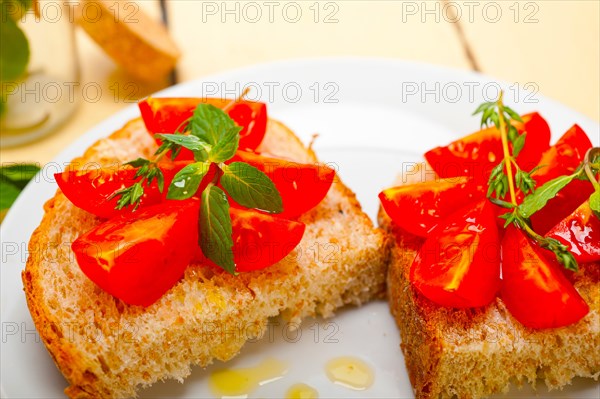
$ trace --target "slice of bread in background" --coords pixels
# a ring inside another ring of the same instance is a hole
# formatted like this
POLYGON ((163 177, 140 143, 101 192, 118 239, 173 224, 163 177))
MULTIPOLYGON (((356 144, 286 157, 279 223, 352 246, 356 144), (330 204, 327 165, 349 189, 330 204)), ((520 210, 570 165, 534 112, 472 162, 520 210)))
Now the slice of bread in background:
MULTIPOLYGON (((30 256, 22 276, 29 309, 42 339, 55 362, 70 384, 65 392, 72 398, 113 398, 134 396, 137 388, 168 378, 181 380, 190 374, 191 365, 207 366, 215 359, 225 361, 236 355, 247 340, 264 331, 269 318, 281 314, 296 322, 309 315, 332 316, 335 309, 346 304, 359 304, 385 294, 385 279, 388 257, 385 236, 362 211, 353 193, 337 179, 323 202, 300 219, 308 225, 300 245, 286 258, 277 264, 261 271, 233 276, 223 271, 196 265, 188 267, 183 279, 157 302, 148 308, 128 306, 100 289, 82 273, 69 246, 79 235, 98 224, 99 219, 73 205, 59 190, 45 205, 45 216, 30 240, 30 256), (322 251, 313 251, 318 244, 322 251)), ((109 137, 96 143, 74 163, 109 165, 151 155, 157 147, 139 119, 135 119, 109 137)), ((266 137, 260 149, 301 162, 316 162, 316 157, 281 123, 269 121, 266 137)))
POLYGON ((401 346, 410 379, 417 399, 434 398, 480 398, 499 392, 507 392, 511 382, 519 386, 528 381, 535 387, 537 377, 544 380, 549 389, 556 389, 571 383, 574 377, 590 377, 597 380, 600 374, 600 264, 580 265, 581 270, 575 278, 575 286, 590 306, 590 313, 576 324, 558 329, 534 330, 524 327, 510 314, 499 297, 485 308, 471 309, 452 309, 439 306, 427 299, 412 287, 409 280, 409 272, 414 258, 423 243, 423 239, 410 234, 395 225, 384 211, 380 210, 379 223, 388 233, 393 242, 388 273, 388 298, 391 310, 399 328, 401 337, 401 346))

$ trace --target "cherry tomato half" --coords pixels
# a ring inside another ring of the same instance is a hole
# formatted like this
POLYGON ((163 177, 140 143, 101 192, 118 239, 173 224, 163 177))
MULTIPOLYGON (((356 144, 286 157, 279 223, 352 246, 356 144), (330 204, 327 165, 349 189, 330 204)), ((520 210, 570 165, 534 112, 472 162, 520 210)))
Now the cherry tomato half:
POLYGON ((327 194, 335 177, 335 170, 322 164, 303 164, 283 159, 266 156, 256 153, 244 151, 239 151, 228 163, 238 161, 245 162, 264 172, 274 183, 282 198, 284 211, 277 215, 282 218, 295 218, 307 212, 317 206, 327 194))
POLYGON ((378 195, 384 209, 396 225, 409 232, 418 236, 424 237, 445 218, 467 203, 481 200, 485 198, 483 187, 466 177, 459 177, 455 178, 441 179, 435 181, 400 186, 384 190, 378 195))
MULTIPOLYGON (((141 179, 135 178, 136 170, 127 166, 120 168, 107 168, 84 170, 69 170, 54 175, 57 184, 68 199, 76 206, 99 217, 108 218, 121 214, 132 212, 133 207, 129 207, 119 210, 115 209, 118 199, 111 196, 117 191, 125 187, 129 187, 141 179)), ((161 164, 160 168, 163 172, 164 178, 164 188, 161 194, 155 179, 150 186, 144 186, 144 193, 140 203, 140 207, 157 204, 165 199, 168 187, 176 173, 189 162, 181 161, 179 162, 161 164)))
MULTIPOLYGON (((263 269, 282 260, 299 244, 303 236, 305 229, 304 223, 286 219, 252 210, 247 210, 230 207, 230 215, 232 222, 233 254, 237 272, 246 272, 263 269)), ((196 260, 201 263, 208 263, 214 265, 214 263, 208 259, 198 250, 196 260)))
MULTIPOLYGON (((539 165, 544 166, 533 175, 538 187, 559 176, 573 173, 582 162, 588 149, 592 148, 592 144, 587 135, 578 125, 574 125, 547 151, 542 155, 539 165)), ((593 187, 588 181, 574 180, 549 201, 544 208, 531 217, 532 224, 535 230, 542 235, 546 233, 560 221, 569 215, 593 194, 593 187)))
POLYGON ((528 327, 537 329, 562 327, 576 322, 588 313, 589 307, 573 286, 561 271, 560 266, 553 258, 553 254, 531 242, 521 230, 511 225, 507 229, 502 242, 502 279, 501 297, 510 312, 519 322, 528 327))
MULTIPOLYGON (((453 142, 447 146, 434 148, 426 153, 425 157, 427 161, 440 177, 445 178, 460 176, 466 176, 471 177, 478 181, 487 183, 490 172, 504 158, 500 133, 495 127, 490 127, 471 134, 453 142)), ((549 148, 550 136, 550 129, 545 120, 537 113, 522 115, 523 123, 514 123, 520 133, 527 131, 525 145, 516 160, 524 170, 530 170, 536 165, 544 151, 549 148)))
POLYGON ((556 239, 568 247, 569 250, 578 262, 583 263, 600 261, 600 220, 593 213, 587 200, 581 206, 551 229, 546 236, 556 239))
POLYGON ((82 272, 101 288, 112 295, 131 305, 150 306, 176 284, 193 257, 198 244, 198 226, 199 202, 196 198, 184 201, 170 201, 140 210, 132 215, 121 215, 107 221, 82 235, 73 242, 72 248, 82 272))
POLYGON ((261 143, 266 131, 267 119, 267 113, 266 104, 257 102, 243 100, 239 101, 213 98, 154 98, 150 97, 138 103, 147 130, 153 135, 157 133, 174 133, 184 121, 191 117, 198 104, 203 103, 214 105, 215 107, 222 108, 229 106, 227 112, 232 119, 241 127, 239 149, 256 149, 261 143), (230 106, 231 101, 236 101, 230 106))
POLYGON ((484 200, 477 203, 458 210, 440 223, 429 235, 412 264, 410 272, 410 280, 416 289, 433 302, 443 306, 462 308, 485 306, 493 301, 500 287, 500 247, 495 217, 490 201, 484 200))

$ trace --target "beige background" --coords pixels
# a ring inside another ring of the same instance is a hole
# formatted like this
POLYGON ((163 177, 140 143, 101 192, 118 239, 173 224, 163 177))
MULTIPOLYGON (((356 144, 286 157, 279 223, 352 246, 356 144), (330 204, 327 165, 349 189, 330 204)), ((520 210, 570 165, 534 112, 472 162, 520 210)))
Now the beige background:
MULTIPOLYGON (((387 57, 425 62, 463 69, 473 69, 475 63, 483 73, 511 82, 536 84, 540 93, 559 101, 596 120, 600 120, 600 2, 595 0, 585 1, 473 1, 448 3, 441 1, 296 1, 303 13, 297 24, 286 21, 283 11, 287 1, 277 1, 270 20, 264 1, 256 1, 262 13, 261 18, 255 23, 256 14, 246 1, 227 2, 231 14, 223 13, 222 1, 172 0, 168 2, 171 31, 183 54, 178 66, 178 82, 185 81, 228 69, 259 63, 291 58, 344 55, 387 57), (464 49, 469 48, 475 60, 469 60, 464 49)), ((123 88, 118 96, 110 86, 115 83, 122 88, 133 80, 120 70, 82 31, 77 31, 77 38, 82 70, 82 83, 97 82, 103 87, 103 97, 96 103, 81 102, 75 115, 54 134, 29 145, 0 150, 1 162, 30 161, 44 163, 101 120, 130 104, 136 98, 124 98, 131 94, 139 98, 165 86, 165 82, 152 85, 135 84, 135 93, 123 88)), ((143 0, 138 2, 142 9, 156 18, 160 16, 157 1, 143 0)), ((289 5, 286 16, 294 16, 289 5)))

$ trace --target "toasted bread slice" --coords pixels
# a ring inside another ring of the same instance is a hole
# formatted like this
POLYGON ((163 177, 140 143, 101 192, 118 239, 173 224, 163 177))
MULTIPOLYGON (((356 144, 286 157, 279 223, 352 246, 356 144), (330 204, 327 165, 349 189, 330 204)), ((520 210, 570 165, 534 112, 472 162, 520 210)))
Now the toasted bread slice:
MULTIPOLYGON (((300 245, 284 260, 264 270, 233 276, 223 271, 197 264, 189 266, 182 280, 154 304, 147 308, 128 306, 100 289, 81 272, 70 248, 70 242, 100 222, 96 217, 75 207, 59 190, 45 205, 45 216, 29 242, 30 256, 22 275, 29 309, 45 345, 70 385, 64 392, 72 398, 117 398, 135 396, 136 389, 166 378, 181 380, 189 375, 191 365, 207 366, 215 359, 225 361, 237 355, 246 341, 264 332, 269 318, 281 314, 295 322, 309 315, 332 316, 335 309, 346 304, 360 304, 373 298, 384 296, 387 259, 385 236, 362 211, 353 193, 337 179, 326 197, 315 209, 300 218, 308 226, 300 245), (327 246, 327 250, 315 256, 314 245, 327 246)), ((150 155, 157 147, 138 118, 107 138, 99 141, 73 162, 82 166, 88 163, 108 165, 150 155)), ((316 162, 316 157, 281 123, 270 121, 261 150, 302 162, 316 162)))
POLYGON ((560 388, 570 383, 574 377, 590 377, 597 380, 600 374, 600 264, 580 265, 580 271, 575 277, 574 285, 589 305, 590 313, 577 323, 563 328, 543 330, 533 330, 525 327, 510 314, 499 297, 485 308, 469 309, 452 309, 436 305, 413 288, 409 280, 410 267, 424 240, 405 231, 394 224, 384 211, 380 209, 379 224, 389 233, 392 244, 387 282, 388 299, 392 313, 400 330, 402 350, 411 383, 417 399, 442 398, 482 398, 500 392, 507 392, 511 382, 520 386, 527 382, 535 386, 537 378, 543 379, 549 389, 560 388))

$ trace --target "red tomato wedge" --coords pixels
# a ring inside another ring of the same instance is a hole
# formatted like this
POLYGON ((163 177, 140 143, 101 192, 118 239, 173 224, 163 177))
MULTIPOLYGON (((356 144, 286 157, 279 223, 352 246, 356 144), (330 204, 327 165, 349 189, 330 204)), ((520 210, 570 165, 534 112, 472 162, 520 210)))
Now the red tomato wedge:
POLYGON ((485 306, 493 301, 500 287, 500 251, 498 233, 494 214, 490 201, 484 200, 463 208, 449 216, 432 231, 421 248, 411 267, 410 280, 418 291, 437 304, 449 307, 464 308, 485 306))
POLYGON ((309 211, 318 205, 328 193, 335 177, 335 170, 322 164, 304 164, 251 152, 239 151, 228 163, 240 161, 245 162, 264 172, 274 183, 281 195, 283 202, 284 211, 277 215, 282 218, 295 218, 309 211))
POLYGON ((579 263, 583 263, 600 261, 600 220, 593 214, 588 201, 585 201, 581 206, 551 229, 546 236, 557 240, 566 245, 575 258, 579 263))
MULTIPOLYGON (((440 177, 445 178, 460 176, 472 177, 478 181, 487 183, 490 172, 501 160, 503 156, 501 137, 499 132, 494 126, 479 131, 455 141, 447 146, 434 148, 426 153, 425 157, 427 161, 440 177)), ((520 133, 527 131, 525 145, 516 160, 524 170, 530 170, 537 164, 543 152, 549 147, 550 137, 550 129, 545 120, 537 113, 533 113, 521 116, 524 122, 515 124, 520 133)))
POLYGON ((133 215, 122 215, 109 220, 82 235, 73 242, 72 249, 79 265, 84 274, 105 291, 131 305, 150 306, 176 284, 193 257, 198 244, 198 225, 199 201, 195 199, 183 201, 170 201, 140 210, 133 215))
POLYGON ((553 254, 539 247, 528 239, 522 231, 511 225, 507 229, 502 242, 502 279, 501 297, 510 312, 519 322, 528 327, 537 329, 562 327, 575 323, 588 313, 589 307, 573 286, 561 271, 558 263, 552 259, 553 254))
MULTIPOLYGON (((118 215, 132 212, 132 207, 116 210, 118 198, 110 198, 115 192, 125 187, 129 187, 140 179, 135 177, 136 169, 125 167, 119 168, 106 168, 86 170, 69 170, 54 175, 57 184, 68 199, 76 206, 99 217, 108 218, 118 215)), ((189 163, 185 161, 170 163, 165 163, 160 166, 165 178, 164 189, 161 194, 155 179, 150 186, 145 187, 143 196, 140 203, 140 207, 152 205, 162 202, 166 197, 168 187, 176 173, 189 163)))
POLYGON ((521 116, 524 123, 514 121, 514 125, 520 133, 525 132, 527 133, 525 145, 516 159, 521 168, 526 171, 529 171, 537 165, 541 157, 541 154, 550 147, 551 134, 549 125, 543 117, 536 112, 521 116))
POLYGON ((561 220, 565 218, 571 213, 582 203, 588 199, 593 192, 593 186, 588 181, 575 180, 570 183, 553 198, 547 203, 545 207, 538 212, 532 215, 531 220, 534 230, 540 234, 544 235, 555 225, 561 220))
POLYGON ((468 203, 484 199, 485 195, 483 187, 466 177, 458 177, 456 178, 440 179, 436 181, 419 183, 400 186, 384 190, 379 194, 379 198, 385 211, 395 223, 403 229, 417 236, 425 237, 445 218, 468 203))
POLYGON ((586 133, 576 123, 568 131, 564 133, 554 145, 544 152, 539 162, 540 168, 534 175, 537 183, 540 185, 561 175, 573 173, 577 168, 584 158, 588 150, 592 148, 592 144, 586 133))
POLYGON ((215 107, 222 108, 229 105, 231 101, 235 101, 233 105, 229 106, 227 113, 241 127, 239 149, 256 149, 261 142, 266 132, 267 118, 266 104, 257 102, 243 100, 239 101, 213 98, 154 98, 150 97, 138 103, 147 130, 153 135, 157 133, 174 133, 184 121, 191 117, 198 104, 203 103, 214 105, 215 107))
MULTIPOLYGON (((282 260, 299 244, 303 236, 305 229, 305 224, 297 221, 284 219, 280 217, 251 210, 238 209, 231 207, 230 212, 232 223, 233 254, 237 272, 246 272, 263 269, 282 260)), ((197 261, 214 265, 214 263, 205 257, 199 249, 197 256, 197 261)))
MULTIPOLYGON (((560 138, 556 144, 543 154, 539 165, 546 165, 533 175, 538 187, 559 176, 573 173, 582 162, 586 153, 593 145, 586 134, 578 125, 574 125, 560 138)), ((588 181, 575 180, 558 193, 556 197, 550 200, 544 208, 531 217, 532 224, 535 230, 542 235, 546 233, 560 221, 565 218, 590 197, 593 192, 593 187, 588 181)))

